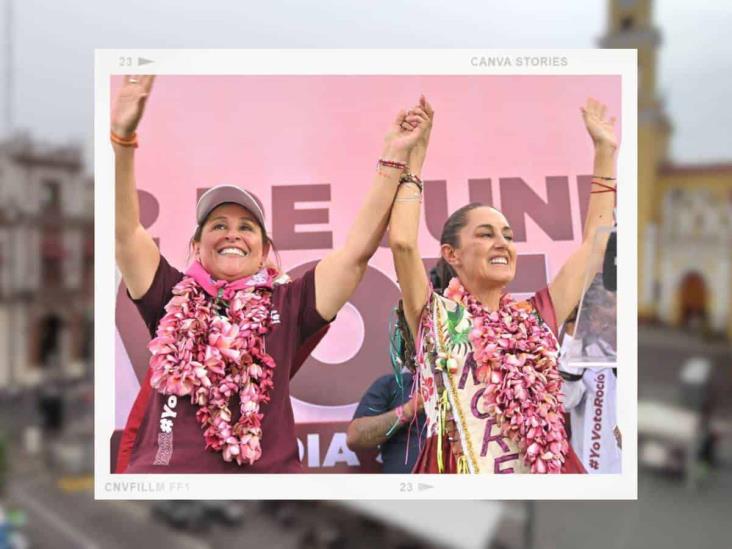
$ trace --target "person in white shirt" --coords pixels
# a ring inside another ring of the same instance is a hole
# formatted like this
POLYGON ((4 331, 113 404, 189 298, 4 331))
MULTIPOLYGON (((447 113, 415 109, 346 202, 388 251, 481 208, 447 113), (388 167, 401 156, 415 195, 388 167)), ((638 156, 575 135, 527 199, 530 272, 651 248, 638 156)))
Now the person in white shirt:
MULTIPOLYGON (((604 368, 573 366, 569 364, 568 351, 573 341, 575 315, 565 323, 559 365, 564 381, 562 390, 565 410, 570 414, 571 436, 571 444, 588 473, 621 473, 621 449, 620 432, 617 426, 616 408, 617 404, 616 392, 617 368, 604 368)), ((614 350, 611 355, 602 338, 598 338, 589 345, 582 345, 582 355, 598 357, 596 351, 601 352, 600 356, 615 356, 614 350)))

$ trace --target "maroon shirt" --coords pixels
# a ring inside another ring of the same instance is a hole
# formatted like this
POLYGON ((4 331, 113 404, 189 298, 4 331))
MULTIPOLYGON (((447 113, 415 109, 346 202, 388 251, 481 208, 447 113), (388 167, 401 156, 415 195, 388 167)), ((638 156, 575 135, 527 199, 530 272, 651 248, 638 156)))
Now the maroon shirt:
MULTIPOLYGON (((318 313, 315 307, 314 268, 292 283, 274 286, 272 297, 272 329, 265 337, 265 350, 275 360, 274 387, 269 391, 270 402, 262 405, 262 457, 252 465, 238 465, 234 462, 224 462, 221 452, 206 450, 202 429, 194 416, 199 407, 191 403, 190 396, 172 397, 143 387, 130 414, 131 418, 142 415, 139 425, 127 425, 125 434, 134 437, 127 467, 119 472, 132 473, 297 473, 302 472, 297 445, 289 389, 289 380, 296 372, 302 361, 299 352, 309 338, 328 323, 318 313), (172 428, 167 421, 161 426, 161 419, 172 420, 172 428)), ((152 285, 144 296, 134 302, 153 337, 160 319, 165 315, 164 307, 172 297, 172 288, 185 276, 161 257, 152 285)), ((230 402, 232 413, 232 424, 239 419, 239 400, 235 395, 230 402)), ((148 374, 143 383, 150 383, 148 374)))

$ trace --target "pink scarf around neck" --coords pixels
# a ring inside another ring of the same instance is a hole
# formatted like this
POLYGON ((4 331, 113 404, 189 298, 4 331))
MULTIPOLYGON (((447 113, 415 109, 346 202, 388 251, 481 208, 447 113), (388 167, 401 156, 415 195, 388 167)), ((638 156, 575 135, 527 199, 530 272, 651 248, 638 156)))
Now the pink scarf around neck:
POLYGON ((252 287, 255 288, 263 288, 272 289, 275 273, 273 269, 262 268, 254 274, 240 278, 234 281, 216 280, 202 265, 198 260, 191 264, 185 275, 192 278, 213 298, 221 297, 225 300, 230 300, 237 291, 252 287), (220 296, 219 293, 223 288, 223 292, 220 296))

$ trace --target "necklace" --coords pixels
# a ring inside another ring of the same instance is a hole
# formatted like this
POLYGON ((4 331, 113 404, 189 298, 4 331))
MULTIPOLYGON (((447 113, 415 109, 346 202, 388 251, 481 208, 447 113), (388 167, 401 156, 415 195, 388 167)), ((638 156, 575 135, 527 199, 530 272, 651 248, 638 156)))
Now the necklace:
POLYGON ((468 336, 472 344, 477 376, 486 386, 483 397, 488 412, 495 416, 502 435, 515 441, 532 473, 559 473, 569 450, 564 425, 564 411, 561 402, 561 378, 557 366, 557 342, 549 330, 533 309, 514 302, 509 295, 502 296, 498 311, 489 311, 463 287, 458 278, 453 278, 444 293, 445 297, 461 303, 471 315, 474 324, 468 336))
MULTIPOLYGON (((155 338, 148 345, 151 352, 151 386, 161 393, 181 396, 190 395, 192 403, 199 406, 195 416, 202 429, 206 448, 222 453, 223 459, 228 462, 235 461, 238 465, 255 463, 261 456, 262 418, 260 405, 269 401, 269 393, 273 386, 274 359, 265 352, 263 337, 270 330, 271 284, 262 286, 254 285, 228 292, 227 309, 222 308, 221 291, 214 302, 193 276, 187 276, 173 288, 173 297, 166 306, 166 313, 159 323, 155 338), (240 400, 240 418, 233 424, 230 403, 235 394, 240 400)), ((267 276, 261 272, 254 277, 267 276)))

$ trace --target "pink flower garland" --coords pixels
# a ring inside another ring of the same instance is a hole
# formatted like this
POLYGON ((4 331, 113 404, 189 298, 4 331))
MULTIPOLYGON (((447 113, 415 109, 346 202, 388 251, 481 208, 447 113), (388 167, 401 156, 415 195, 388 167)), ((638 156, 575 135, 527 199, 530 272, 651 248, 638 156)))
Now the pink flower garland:
POLYGON ((477 377, 487 385, 483 397, 488 412, 494 415, 503 436, 515 441, 532 473, 560 473, 569 449, 565 430, 561 391, 562 379, 558 371, 556 357, 557 347, 555 338, 531 310, 520 307, 507 295, 502 296, 498 311, 490 312, 462 286, 458 278, 453 278, 444 293, 445 297, 462 303, 473 317, 473 327, 469 335, 477 368, 477 377))
POLYGON ((152 387, 164 394, 191 395, 191 402, 199 406, 196 417, 204 432, 206 447, 221 452, 226 463, 236 459, 237 464, 252 464, 261 457, 261 420, 260 405, 269 401, 269 391, 273 386, 274 361, 264 350, 263 336, 269 331, 270 302, 271 293, 270 289, 253 288, 237 291, 229 301, 228 318, 214 313, 214 303, 192 277, 186 277, 173 288, 173 297, 166 307, 166 314, 160 321, 155 338, 148 346, 153 355, 150 362, 152 387), (239 395, 241 416, 233 427, 229 402, 235 393, 239 395))

